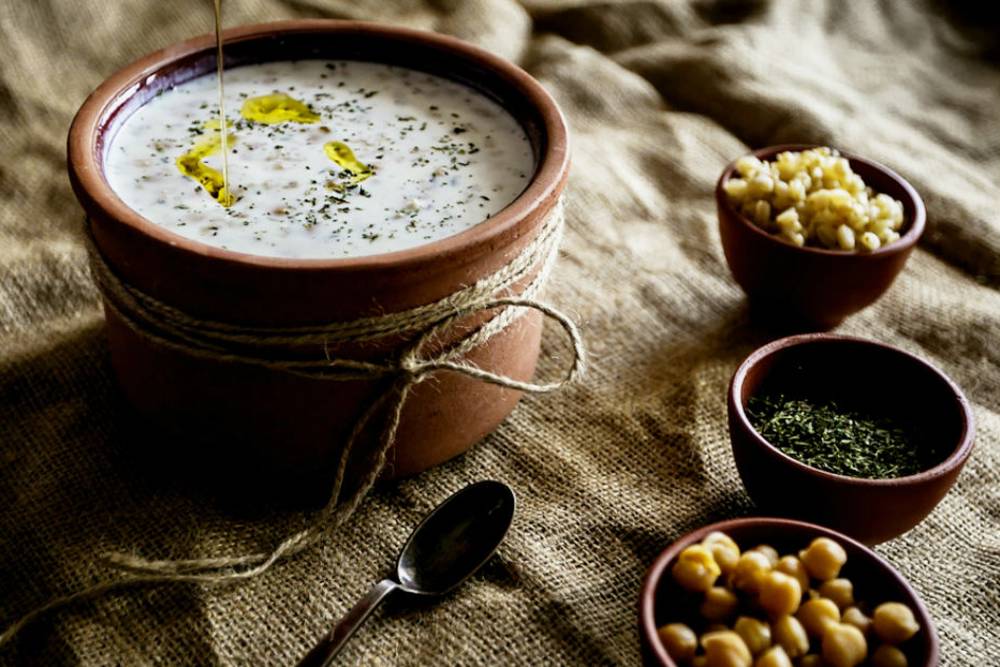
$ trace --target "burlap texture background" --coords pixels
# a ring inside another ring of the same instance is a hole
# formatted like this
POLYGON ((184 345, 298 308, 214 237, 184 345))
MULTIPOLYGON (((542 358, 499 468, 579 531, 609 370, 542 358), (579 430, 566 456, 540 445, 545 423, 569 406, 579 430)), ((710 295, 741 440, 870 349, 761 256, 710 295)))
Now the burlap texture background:
MULTIPOLYGON (((456 34, 514 59, 542 81, 563 106, 574 134, 574 168, 569 188, 567 239, 548 296, 577 315, 589 342, 592 364, 586 383, 553 396, 527 398, 499 430, 461 459, 372 496, 348 528, 315 549, 247 584, 207 589, 182 585, 128 592, 51 616, 0 653, 0 662, 56 664, 289 664, 374 581, 389 571, 397 549, 423 513, 466 482, 488 477, 506 480, 519 492, 520 512, 498 560, 452 598, 433 606, 398 606, 376 616, 350 644, 345 664, 630 664, 639 660, 635 608, 640 579, 657 552, 680 534, 707 521, 754 512, 732 464, 725 421, 725 389, 738 360, 771 335, 753 325, 721 254, 710 190, 725 162, 752 147, 791 141, 828 142, 890 164, 913 182, 927 202, 929 231, 900 279, 878 304, 839 329, 892 343, 932 360, 964 387, 978 419, 978 445, 956 487, 931 516, 911 533, 878 548, 919 589, 938 623, 947 665, 1000 665, 1000 216, 1000 30, 984 16, 956 15, 920 2, 669 0, 402 1, 229 0, 226 25, 291 17, 351 17, 389 21, 456 34)), ((238 519, 156 479, 132 462, 140 442, 125 437, 80 234, 82 217, 64 174, 64 141, 70 118, 89 91, 111 72, 142 54, 210 28, 209 1, 1 0, 0 5, 0 616, 0 627, 48 599, 110 576, 93 558, 100 550, 134 549, 146 556, 188 557, 266 547, 290 519, 238 519)), ((557 343, 545 344, 550 357, 565 354, 557 343)))

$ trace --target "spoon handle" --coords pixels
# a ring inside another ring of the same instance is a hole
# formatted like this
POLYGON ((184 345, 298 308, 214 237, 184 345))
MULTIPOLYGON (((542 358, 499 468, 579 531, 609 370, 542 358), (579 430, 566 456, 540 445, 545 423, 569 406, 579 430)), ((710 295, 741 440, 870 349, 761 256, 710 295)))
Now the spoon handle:
POLYGON ((329 633, 325 635, 315 647, 298 663, 298 667, 328 667, 332 664, 333 660, 357 629, 388 595, 400 586, 392 579, 384 579, 376 584, 366 595, 354 605, 329 633))

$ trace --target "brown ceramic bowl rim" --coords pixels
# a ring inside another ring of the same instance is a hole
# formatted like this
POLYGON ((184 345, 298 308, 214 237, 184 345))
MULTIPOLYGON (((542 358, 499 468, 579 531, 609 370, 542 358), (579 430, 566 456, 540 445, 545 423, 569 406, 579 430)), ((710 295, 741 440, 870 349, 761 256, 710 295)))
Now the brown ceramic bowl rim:
MULTIPOLYGON (((784 241, 777 236, 762 229, 733 206, 723 188, 724 184, 736 170, 736 159, 729 163, 723 171, 717 183, 715 192, 717 204, 724 208, 741 224, 755 234, 775 244, 802 252, 833 257, 843 257, 860 259, 881 257, 900 253, 908 250, 917 243, 925 228, 926 214, 924 203, 915 189, 901 176, 886 166, 855 154, 837 149, 841 155, 853 163, 862 164, 878 172, 895 183, 905 194, 914 212, 912 220, 904 233, 895 241, 870 252, 856 252, 805 246, 800 247, 784 241)), ((801 151, 822 147, 814 144, 782 144, 756 150, 748 154, 765 161, 784 151, 801 151)))
POLYGON ((758 448, 759 453, 768 455, 773 463, 780 463, 839 484, 858 487, 880 488, 916 485, 947 475, 963 465, 973 449, 975 428, 972 410, 963 392, 951 379, 935 366, 924 359, 891 345, 859 337, 821 333, 813 333, 785 337, 762 346, 751 353, 738 367, 731 380, 728 396, 729 407, 758 448), (928 371, 949 389, 960 409, 962 417, 962 431, 954 448, 948 456, 939 464, 915 474, 896 478, 870 479, 854 477, 832 473, 808 465, 786 454, 762 437, 747 416, 742 402, 739 398, 746 377, 750 370, 764 359, 780 351, 802 345, 814 344, 818 342, 847 342, 867 346, 886 354, 896 355, 928 371))
POLYGON ((663 665, 676 667, 676 663, 670 658, 658 636, 655 617, 656 595, 664 573, 683 548, 699 541, 713 531, 727 532, 731 530, 746 527, 756 527, 773 530, 777 532, 790 528, 798 528, 814 533, 817 537, 824 536, 854 547, 879 568, 891 576, 905 593, 921 626, 928 633, 930 650, 927 659, 927 664, 938 664, 939 652, 936 627, 922 600, 915 590, 893 566, 865 545, 835 530, 811 523, 789 519, 766 517, 746 517, 727 520, 700 527, 682 536, 660 553, 647 572, 642 584, 639 606, 640 632, 654 657, 663 665))
POLYGON ((309 19, 270 22, 229 28, 222 33, 227 44, 284 35, 346 32, 429 45, 496 73, 521 94, 539 114, 544 141, 535 172, 525 189, 507 206, 488 219, 452 236, 398 251, 349 258, 289 258, 257 255, 226 250, 173 233, 132 210, 117 196, 104 177, 98 144, 103 122, 124 96, 171 64, 186 57, 215 49, 215 35, 202 35, 169 46, 145 56, 111 75, 87 98, 74 119, 68 135, 68 166, 78 194, 87 209, 96 208, 104 217, 176 249, 222 261, 279 270, 349 271, 390 267, 403 270, 445 262, 454 257, 489 251, 495 240, 522 222, 530 213, 554 202, 568 176, 569 140, 565 119, 553 98, 531 75, 502 57, 456 38, 436 33, 369 22, 328 19, 309 19))

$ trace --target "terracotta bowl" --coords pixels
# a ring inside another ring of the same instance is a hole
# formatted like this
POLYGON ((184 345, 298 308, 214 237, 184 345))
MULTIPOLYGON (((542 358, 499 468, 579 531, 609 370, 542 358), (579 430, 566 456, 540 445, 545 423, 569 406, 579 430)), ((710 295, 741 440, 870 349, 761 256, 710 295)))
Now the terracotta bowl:
MULTIPOLYGON (((344 320, 403 310, 433 302, 499 269, 533 240, 563 191, 568 171, 568 135, 563 118, 553 99, 532 77, 506 60, 454 38, 403 28, 334 20, 303 20, 238 27, 225 31, 227 68, 265 61, 316 58, 366 60, 399 65, 444 76, 476 88, 501 103, 525 127, 535 152, 536 170, 528 186, 514 202, 487 221, 454 236, 408 250, 361 258, 304 260, 263 257, 222 250, 174 234, 131 211, 112 191, 104 176, 104 156, 118 128, 129 115, 162 90, 215 71, 214 40, 210 35, 195 38, 149 55, 110 76, 82 105, 70 130, 68 144, 69 177, 87 214, 99 249, 119 276, 156 298, 198 316, 240 324, 298 326, 344 320)), ((218 459, 218 479, 234 479, 253 494, 326 488, 329 466, 359 414, 383 387, 373 381, 324 382, 193 358, 156 346, 133 332, 107 307, 107 333, 113 366, 125 395, 147 424, 139 448, 161 450, 166 458, 199 469, 218 459), (241 464, 243 478, 230 469, 236 460, 241 464)), ((443 371, 410 393, 385 477, 411 475, 458 455, 495 428, 517 403, 520 393, 443 371)), ((531 313, 468 355, 471 363, 525 381, 534 374, 542 321, 531 313)), ((399 350, 403 340, 383 340, 360 347, 344 346, 329 351, 343 357, 380 358, 399 350)), ((318 354, 315 350, 294 350, 294 354, 318 354)))
POLYGON ((806 334, 777 340, 756 350, 738 367, 731 381, 728 398, 729 429, 736 466, 750 496, 758 506, 769 513, 797 517, 830 526, 870 545, 901 535, 925 518, 952 486, 973 448, 974 427, 971 409, 960 389, 944 374, 924 360, 896 348, 873 341, 826 334, 806 334), (846 405, 871 406, 913 429, 916 447, 930 448, 935 465, 917 474, 893 479, 862 479, 829 473, 804 464, 780 451, 758 434, 747 417, 746 406, 750 396, 771 393, 837 400, 846 405))
POLYGON ((893 601, 905 603, 912 610, 921 629, 915 636, 899 646, 907 654, 909 667, 936 667, 939 663, 939 643, 935 626, 925 606, 915 591, 892 566, 865 546, 838 532, 816 525, 787 519, 755 517, 729 520, 702 527, 678 539, 657 557, 643 581, 639 603, 639 628, 644 664, 668 667, 684 667, 671 660, 657 634, 657 628, 672 622, 687 622, 697 633, 703 627, 697 609, 701 596, 684 591, 673 580, 670 569, 674 560, 683 549, 700 541, 712 531, 726 532, 743 550, 765 543, 774 547, 782 554, 794 552, 806 547, 813 539, 823 536, 836 540, 844 547, 848 557, 841 576, 851 579, 858 599, 869 603, 872 607, 882 602, 893 601))
MULTIPOLYGON (((735 161, 726 167, 719 179, 715 192, 720 233, 725 256, 734 278, 747 294, 754 311, 799 328, 824 330, 834 327, 846 317, 875 302, 889 287, 907 260, 925 227, 925 208, 920 196, 903 178, 885 166, 847 153, 841 153, 848 159, 853 170, 862 177, 867 185, 902 202, 904 210, 904 226, 900 240, 870 253, 847 252, 808 247, 797 247, 760 228, 734 208, 722 186, 735 173, 735 161)), ((751 153, 762 160, 770 160, 783 151, 799 151, 817 147, 809 145, 783 145, 765 148, 751 153)))

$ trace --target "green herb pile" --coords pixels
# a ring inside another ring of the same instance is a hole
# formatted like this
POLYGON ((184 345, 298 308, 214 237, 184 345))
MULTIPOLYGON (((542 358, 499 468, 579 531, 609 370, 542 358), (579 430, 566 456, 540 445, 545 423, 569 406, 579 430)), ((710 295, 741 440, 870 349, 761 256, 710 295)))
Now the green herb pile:
POLYGON ((754 428, 770 443, 788 455, 810 466, 836 474, 869 479, 895 478, 914 474, 928 467, 926 457, 922 457, 905 430, 889 417, 875 417, 842 409, 834 402, 819 403, 803 399, 792 399, 780 394, 750 398, 747 411, 754 428))

